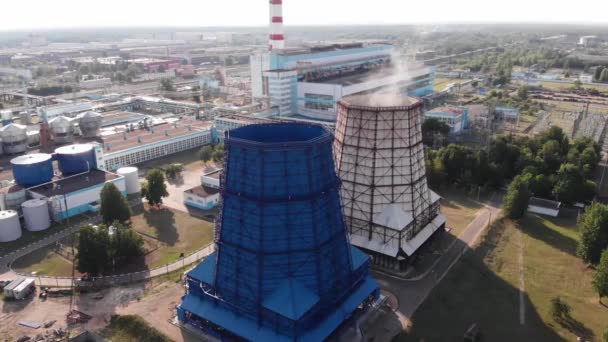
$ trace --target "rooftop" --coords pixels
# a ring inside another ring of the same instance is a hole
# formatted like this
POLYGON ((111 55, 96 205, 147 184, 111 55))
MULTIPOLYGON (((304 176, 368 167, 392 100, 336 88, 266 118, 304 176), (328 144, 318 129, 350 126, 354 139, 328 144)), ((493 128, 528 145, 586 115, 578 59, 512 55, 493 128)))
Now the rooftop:
POLYGON ((102 115, 102 126, 107 126, 114 125, 118 123, 123 123, 141 120, 143 120, 144 115, 139 113, 130 112, 122 111, 113 111, 109 112, 104 112, 102 115))
POLYGON ((91 171, 85 174, 80 174, 75 176, 65 177, 55 177, 50 183, 30 188, 30 190, 46 197, 50 197, 74 192, 105 183, 105 182, 113 180, 120 177, 119 175, 103 171, 92 169, 91 171))
POLYGON ((219 193, 219 189, 203 186, 202 185, 186 190, 185 193, 189 193, 197 196, 203 198, 205 198, 219 193))
POLYGON ((412 97, 402 95, 398 93, 388 92, 381 92, 377 93, 373 93, 369 94, 348 96, 339 101, 348 108, 359 107, 363 109, 376 110, 380 109, 387 110, 406 107, 408 109, 422 104, 420 101, 412 97))
POLYGON ((552 209, 559 209, 561 206, 561 202, 535 197, 531 197, 529 201, 529 205, 545 208, 552 209))
POLYGON ((392 68, 382 68, 366 71, 362 71, 342 76, 329 77, 325 78, 321 81, 315 82, 314 81, 311 83, 338 84, 344 86, 348 86, 365 82, 369 80, 392 76, 398 74, 398 71, 392 68))
POLYGON ((203 131, 210 130, 212 126, 212 121, 205 121, 187 119, 177 121, 174 123, 164 123, 150 127, 149 129, 141 129, 137 128, 129 132, 124 131, 109 135, 103 137, 104 149, 106 154, 110 154, 115 152, 129 149, 135 147, 158 142, 193 133, 203 131))
POLYGON ((203 175, 203 176, 215 179, 219 179, 222 173, 222 170, 224 169, 217 169, 207 172, 207 170, 205 170, 205 172, 203 175))
POLYGON ((462 115, 465 111, 463 108, 447 106, 443 106, 445 107, 440 107, 432 109, 425 113, 426 116, 426 114, 430 115, 435 114, 446 114, 454 116, 462 115))

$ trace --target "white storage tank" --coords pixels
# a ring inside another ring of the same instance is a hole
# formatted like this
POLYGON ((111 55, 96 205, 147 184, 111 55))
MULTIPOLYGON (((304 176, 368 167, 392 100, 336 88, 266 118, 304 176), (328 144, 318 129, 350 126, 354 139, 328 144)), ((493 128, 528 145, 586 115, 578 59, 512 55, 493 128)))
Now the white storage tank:
POLYGON ((125 183, 127 194, 133 194, 138 193, 141 191, 138 174, 138 167, 122 167, 117 170, 117 174, 121 175, 121 176, 125 177, 125 183))
POLYGON ((25 222, 25 228, 29 231, 40 231, 48 229, 51 225, 50 215, 48 208, 48 202, 43 199, 31 199, 22 203, 22 210, 25 222))
POLYGON ((21 229, 18 213, 13 210, 5 210, 0 212, 0 242, 5 242, 14 241, 20 238, 22 234, 21 229))

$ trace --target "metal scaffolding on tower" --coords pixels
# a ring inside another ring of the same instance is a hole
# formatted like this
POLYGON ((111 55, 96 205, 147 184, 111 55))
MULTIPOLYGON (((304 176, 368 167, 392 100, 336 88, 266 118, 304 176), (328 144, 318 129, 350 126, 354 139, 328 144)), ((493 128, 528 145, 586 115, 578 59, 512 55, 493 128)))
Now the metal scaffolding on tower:
POLYGON ((374 256, 374 263, 398 271, 406 266, 408 260, 431 235, 445 224, 445 219, 439 212, 439 196, 427 188, 421 126, 423 118, 421 101, 395 93, 382 93, 346 97, 339 102, 334 149, 338 173, 342 181, 341 193, 345 217, 351 238, 351 243, 364 249, 374 256))
POLYGON ((369 257, 349 244, 341 209, 339 190, 340 183, 334 167, 332 151, 332 134, 322 126, 296 123, 272 123, 246 126, 227 132, 225 140, 225 172, 221 179, 222 207, 216 225, 216 252, 188 274, 188 292, 178 310, 180 321, 196 326, 206 331, 223 331, 222 336, 236 337, 256 341, 320 341, 328 337, 337 327, 357 313, 361 304, 378 297, 378 286, 368 273, 369 257))

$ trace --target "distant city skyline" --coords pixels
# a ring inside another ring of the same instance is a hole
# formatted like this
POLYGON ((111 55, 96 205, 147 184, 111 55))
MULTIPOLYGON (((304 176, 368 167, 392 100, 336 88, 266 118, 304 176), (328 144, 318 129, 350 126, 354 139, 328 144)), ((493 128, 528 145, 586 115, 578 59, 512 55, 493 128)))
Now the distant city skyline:
MULTIPOLYGON (((507 2, 472 0, 453 1, 449 0, 422 1, 414 2, 395 0, 354 1, 349 0, 284 0, 284 19, 287 26, 302 25, 342 25, 483 22, 533 22, 607 24, 608 1, 581 0, 566 6, 549 0, 514 0, 507 2)), ((95 3, 72 0, 25 0, 21 1, 7 0, 2 6, 3 17, 0 21, 0 31, 9 30, 89 27, 194 26, 204 27, 213 26, 265 26, 268 20, 268 0, 233 0, 229 1, 193 0, 177 0, 159 3, 129 0, 107 0, 95 3)))

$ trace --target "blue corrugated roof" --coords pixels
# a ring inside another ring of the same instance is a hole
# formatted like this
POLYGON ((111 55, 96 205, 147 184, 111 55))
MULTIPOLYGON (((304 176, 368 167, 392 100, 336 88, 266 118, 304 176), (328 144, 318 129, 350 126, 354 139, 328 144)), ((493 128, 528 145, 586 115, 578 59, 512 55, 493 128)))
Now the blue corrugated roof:
POLYGON ((217 251, 211 254, 196 267, 191 271, 187 275, 202 282, 209 284, 214 284, 215 276, 215 267, 217 256, 217 251))
POLYGON ((369 256, 356 247, 351 245, 351 253, 353 270, 357 270, 360 267, 366 262, 368 261, 369 257, 369 256))
MULTIPOLYGON (((181 308, 225 328, 229 331, 251 341, 278 342, 294 340, 287 336, 278 334, 268 327, 259 327, 256 322, 235 314, 231 311, 220 305, 214 304, 202 298, 189 294, 184 298, 181 308)), ((313 342, 322 341, 335 331, 342 322, 349 317, 356 308, 371 294, 376 291, 379 287, 375 280, 368 276, 363 283, 338 307, 325 319, 317 326, 297 338, 298 341, 305 342, 313 342)))
POLYGON ((293 320, 297 320, 301 317, 319 301, 319 297, 294 279, 290 278, 284 281, 270 297, 263 301, 263 305, 267 308, 281 315, 289 318, 293 320))

